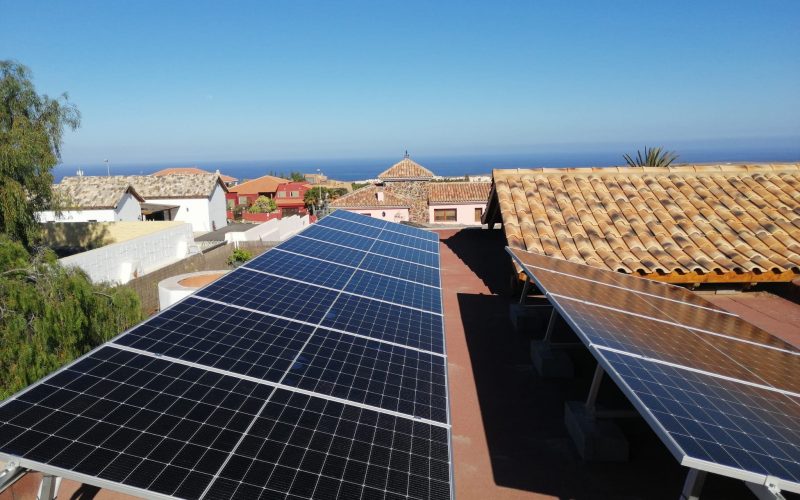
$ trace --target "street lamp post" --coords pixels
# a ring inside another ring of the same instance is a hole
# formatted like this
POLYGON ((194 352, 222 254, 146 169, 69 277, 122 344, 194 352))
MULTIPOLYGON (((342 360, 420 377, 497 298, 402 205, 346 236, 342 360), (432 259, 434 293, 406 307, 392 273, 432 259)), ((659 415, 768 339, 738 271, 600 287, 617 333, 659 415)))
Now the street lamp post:
POLYGON ((104 162, 106 166, 107 170, 107 176, 111 177, 110 176, 109 160, 105 158, 104 162))
POLYGON ((319 217, 319 210, 320 212, 322 206, 321 177, 321 171, 318 167, 317 171, 318 177, 317 175, 318 189, 318 204, 317 202, 318 210, 317 217, 319 217))

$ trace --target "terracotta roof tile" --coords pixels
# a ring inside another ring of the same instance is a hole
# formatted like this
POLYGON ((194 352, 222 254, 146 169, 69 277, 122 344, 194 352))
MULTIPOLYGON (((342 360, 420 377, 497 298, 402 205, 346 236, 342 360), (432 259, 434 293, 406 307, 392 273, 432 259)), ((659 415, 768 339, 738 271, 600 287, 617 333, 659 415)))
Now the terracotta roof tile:
POLYGON ((491 187, 491 182, 433 182, 427 185, 428 197, 428 202, 431 204, 441 203, 486 202, 488 198, 491 187))
POLYGON ((359 189, 353 192, 340 197, 330 203, 330 207, 341 208, 409 208, 411 205, 411 200, 378 186, 370 185, 359 189), (378 192, 383 191, 383 200, 378 202, 378 192))
POLYGON ((289 182, 285 179, 274 176, 267 175, 244 182, 229 188, 229 192, 245 194, 272 193, 276 192, 279 185, 289 182))
POLYGON ((384 180, 398 180, 421 179, 432 179, 434 176, 433 172, 415 162, 406 156, 405 158, 378 175, 378 178, 384 180))
POLYGON ((495 170, 487 214, 499 213, 509 246, 611 269, 637 273, 674 282, 755 281, 788 281, 800 274, 800 164, 776 165, 682 165, 666 168, 637 168, 623 167, 495 170))

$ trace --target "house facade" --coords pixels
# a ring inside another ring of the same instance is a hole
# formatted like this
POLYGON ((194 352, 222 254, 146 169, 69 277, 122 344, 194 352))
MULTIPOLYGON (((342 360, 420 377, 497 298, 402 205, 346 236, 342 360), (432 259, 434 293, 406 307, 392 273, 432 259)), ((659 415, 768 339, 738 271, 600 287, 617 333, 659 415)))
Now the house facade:
POLYGON ((486 182, 432 182, 427 186, 428 194, 428 223, 435 224, 481 225, 481 221, 492 183, 486 182))
POLYGON ((287 180, 279 177, 267 175, 244 182, 230 188, 226 196, 226 207, 228 219, 233 220, 234 216, 234 210, 238 205, 245 209, 249 207, 262 195, 273 200, 279 185, 287 182, 287 180))
POLYGON ((65 185, 59 184, 53 186, 54 195, 64 208, 58 214, 54 211, 43 211, 36 214, 39 222, 102 222, 137 221, 141 219, 141 205, 145 200, 130 184, 111 177, 99 177, 92 181, 65 185))
POLYGON ((337 199, 330 203, 331 208, 337 208, 396 222, 407 221, 426 224, 443 224, 480 225, 483 212, 491 186, 490 182, 460 182, 438 181, 434 173, 412 160, 406 155, 403 159, 378 175, 379 182, 375 185, 369 185, 337 199))
POLYGON ((277 187, 275 195, 275 200, 281 217, 286 217, 294 215, 306 215, 308 212, 304 200, 305 195, 311 186, 303 182, 284 182, 277 187))

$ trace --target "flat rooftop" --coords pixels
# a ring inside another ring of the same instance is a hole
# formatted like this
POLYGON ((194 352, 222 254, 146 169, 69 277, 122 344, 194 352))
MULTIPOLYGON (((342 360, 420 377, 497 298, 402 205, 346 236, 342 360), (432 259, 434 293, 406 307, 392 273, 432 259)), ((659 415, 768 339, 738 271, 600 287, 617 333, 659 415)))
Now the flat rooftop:
MULTIPOLYGON (((678 499, 688 469, 681 467, 641 418, 618 421, 630 444, 630 461, 623 463, 590 463, 582 461, 564 426, 564 401, 585 400, 595 363, 588 351, 571 353, 576 359, 576 378, 567 380, 541 379, 531 367, 529 352, 530 337, 516 333, 509 318, 509 305, 517 299, 511 295, 512 266, 504 250, 505 240, 501 230, 440 230, 442 278, 451 405, 455 497, 461 499, 532 499, 543 498, 678 499)), ((705 296, 706 298, 796 345, 800 345, 800 306, 768 293, 705 296)), ((700 498, 707 499, 755 499, 741 481, 709 474, 700 498)), ((64 480, 59 498, 123 499, 132 497, 64 480)), ((38 486, 39 474, 29 474, 0 495, 0 500, 33 497, 38 486)), ((599 401, 622 397, 607 377, 601 388, 599 401)))

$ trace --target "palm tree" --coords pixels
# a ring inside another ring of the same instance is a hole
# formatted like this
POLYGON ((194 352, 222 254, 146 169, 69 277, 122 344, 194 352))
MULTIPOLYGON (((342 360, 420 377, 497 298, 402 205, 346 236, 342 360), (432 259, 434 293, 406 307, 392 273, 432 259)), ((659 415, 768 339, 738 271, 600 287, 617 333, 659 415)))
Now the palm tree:
POLYGON ((635 159, 625 153, 623 156, 627 164, 632 167, 667 167, 675 161, 679 157, 676 153, 668 151, 664 151, 662 147, 649 148, 644 146, 644 156, 641 151, 637 150, 637 155, 635 159))

